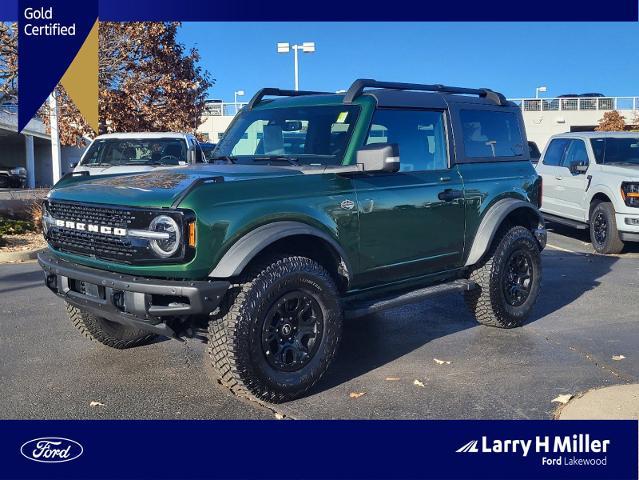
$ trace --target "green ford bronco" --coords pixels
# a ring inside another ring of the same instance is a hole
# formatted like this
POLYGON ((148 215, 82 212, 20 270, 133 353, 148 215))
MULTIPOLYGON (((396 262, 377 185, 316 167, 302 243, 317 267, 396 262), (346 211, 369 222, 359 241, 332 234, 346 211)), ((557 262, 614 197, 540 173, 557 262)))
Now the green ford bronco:
POLYGON ((45 236, 50 248, 39 256, 47 287, 65 300, 70 319, 86 337, 114 348, 134 347, 151 341, 155 335, 177 338, 191 337, 208 339, 211 361, 222 383, 238 394, 278 403, 302 395, 322 377, 337 352, 344 318, 361 316, 449 291, 462 291, 471 312, 481 324, 505 328, 520 326, 530 313, 539 293, 541 274, 540 254, 547 237, 539 211, 542 183, 529 160, 529 151, 519 108, 492 90, 363 80, 356 80, 345 94, 262 89, 231 123, 209 164, 135 174, 93 177, 83 172, 68 175, 53 188, 44 205, 45 236))

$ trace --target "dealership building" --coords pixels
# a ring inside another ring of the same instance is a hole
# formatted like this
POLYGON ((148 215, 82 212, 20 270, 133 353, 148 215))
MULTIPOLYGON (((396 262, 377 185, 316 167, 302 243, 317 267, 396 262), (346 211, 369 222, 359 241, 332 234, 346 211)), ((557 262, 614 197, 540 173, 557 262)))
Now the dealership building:
MULTIPOLYGON (((627 125, 634 125, 638 123, 639 97, 580 97, 576 98, 520 98, 509 99, 519 105, 522 111, 528 139, 535 142, 542 151, 552 135, 568 132, 583 131, 592 131, 599 123, 606 111, 617 110, 624 117, 627 125)), ((246 104, 231 102, 227 103, 215 100, 209 100, 207 105, 203 121, 198 130, 202 134, 212 143, 217 143, 236 114, 246 104)))

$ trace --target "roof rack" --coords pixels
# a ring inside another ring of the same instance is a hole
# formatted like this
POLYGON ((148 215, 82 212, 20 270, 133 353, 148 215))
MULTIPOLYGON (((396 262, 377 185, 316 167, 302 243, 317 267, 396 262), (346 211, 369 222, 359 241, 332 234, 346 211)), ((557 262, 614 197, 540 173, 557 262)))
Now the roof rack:
POLYGON ((252 110, 255 106, 260 103, 263 98, 268 95, 271 96, 285 96, 292 97, 309 95, 320 94, 326 94, 329 92, 309 91, 287 90, 283 90, 276 88, 263 88, 256 93, 249 102, 246 107, 247 110, 252 110))
POLYGON ((351 103, 362 94, 365 88, 377 88, 397 90, 404 90, 425 91, 446 93, 478 95, 480 97, 489 99, 498 105, 507 105, 508 102, 502 94, 486 88, 476 89, 448 86, 437 84, 432 85, 422 84, 377 81, 373 79, 358 79, 353 82, 344 97, 343 103, 351 103))

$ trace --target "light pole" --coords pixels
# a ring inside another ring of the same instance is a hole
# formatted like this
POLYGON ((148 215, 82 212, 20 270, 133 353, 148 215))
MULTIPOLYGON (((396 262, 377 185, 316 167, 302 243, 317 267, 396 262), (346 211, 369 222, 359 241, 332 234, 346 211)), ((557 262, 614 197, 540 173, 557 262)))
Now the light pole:
POLYGON ((538 99, 539 97, 539 93, 543 93, 547 92, 547 86, 540 86, 535 88, 535 98, 538 99))
POLYGON ((244 90, 239 90, 234 92, 234 102, 236 114, 237 114, 239 110, 238 101, 238 96, 244 96, 245 94, 244 90))
POLYGON ((294 88, 296 91, 299 90, 299 67, 298 52, 300 49, 304 53, 312 53, 316 51, 315 42, 304 42, 301 44, 296 44, 292 45, 287 42, 277 42, 277 53, 289 53, 291 49, 294 51, 294 88))

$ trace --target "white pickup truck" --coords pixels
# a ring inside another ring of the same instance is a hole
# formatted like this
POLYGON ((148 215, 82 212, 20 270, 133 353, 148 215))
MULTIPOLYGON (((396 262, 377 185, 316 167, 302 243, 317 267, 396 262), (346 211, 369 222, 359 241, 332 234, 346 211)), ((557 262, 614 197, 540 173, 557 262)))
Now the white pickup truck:
POLYGON ((555 135, 549 141, 536 168, 543 179, 543 194, 541 211, 548 220, 581 229, 589 229, 593 247, 598 253, 611 254, 622 252, 624 242, 639 241, 639 133, 625 132, 579 132, 555 135))
POLYGON ((87 172, 91 175, 101 175, 123 173, 135 173, 153 170, 157 168, 167 168, 196 163, 206 162, 198 142, 194 135, 190 134, 171 132, 135 132, 131 133, 117 133, 101 135, 95 138, 85 152, 77 165, 72 165, 74 172, 87 172))

